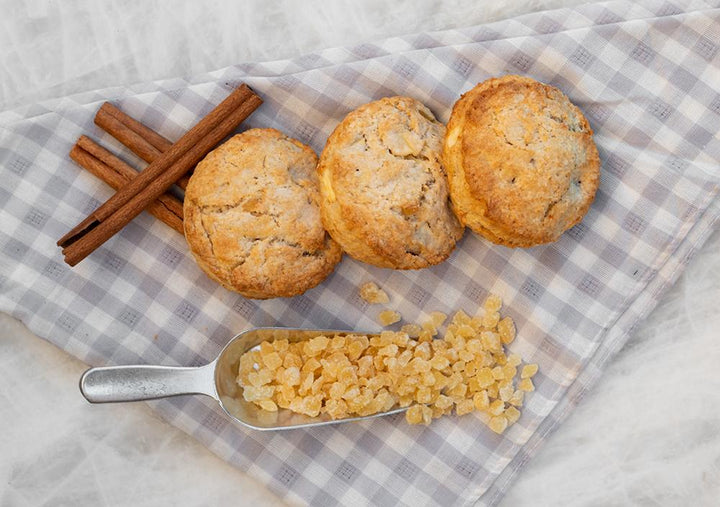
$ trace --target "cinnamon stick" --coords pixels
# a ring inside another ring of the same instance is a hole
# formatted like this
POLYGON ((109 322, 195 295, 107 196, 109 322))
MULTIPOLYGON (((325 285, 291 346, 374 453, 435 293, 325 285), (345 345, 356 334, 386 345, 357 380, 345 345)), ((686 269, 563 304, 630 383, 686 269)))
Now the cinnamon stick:
MULTIPOLYGON (((153 130, 126 114, 110 103, 106 102, 99 108, 94 120, 95 124, 110 134, 143 160, 151 163, 163 153, 169 150, 173 143, 153 130)), ((189 175, 183 175, 176 183, 180 188, 185 189, 189 180, 189 175)))
POLYGON ((121 229, 131 220, 209 152, 218 143, 235 129, 239 123, 252 113, 263 101, 247 85, 242 85, 190 130, 166 152, 160 156, 126 186, 96 210, 91 215, 58 241, 58 245, 63 247, 63 253, 68 264, 74 266, 121 229))
MULTIPOLYGON (((112 118, 116 120, 133 132, 139 135, 143 142, 148 144, 156 149, 158 154, 167 151, 172 147, 173 143, 153 130, 123 112, 107 101, 101 107, 95 117, 95 123, 102 128, 110 133, 112 133, 103 126, 103 122, 108 118, 112 118)), ((152 162, 154 159, 141 157, 148 162, 152 162)))
MULTIPOLYGON (((70 158, 116 190, 118 190, 128 184, 138 173, 133 168, 83 134, 70 151, 70 158)), ((149 204, 145 210, 178 232, 184 235, 183 224, 183 205, 181 201, 169 194, 165 193, 149 204)))

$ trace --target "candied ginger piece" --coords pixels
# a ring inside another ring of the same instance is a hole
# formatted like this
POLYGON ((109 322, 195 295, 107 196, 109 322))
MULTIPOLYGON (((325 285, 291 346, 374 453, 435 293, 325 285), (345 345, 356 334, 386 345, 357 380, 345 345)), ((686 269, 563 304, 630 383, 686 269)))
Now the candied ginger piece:
POLYGON ((265 368, 254 372, 250 372, 248 375, 248 379, 251 385, 257 387, 268 384, 272 381, 274 376, 272 371, 265 368))
POLYGON ((420 344, 416 346, 413 354, 416 358, 420 358, 424 360, 430 360, 432 356, 431 347, 429 343, 425 342, 420 344))
POLYGON ((481 388, 485 388, 491 385, 496 381, 494 377, 491 369, 487 367, 483 367, 477 374, 476 377, 481 388))
POLYGON ((465 349, 462 349, 458 354, 460 360, 464 362, 468 362, 473 360, 474 358, 474 354, 469 351, 465 349))
POLYGON ((413 403, 413 395, 411 394, 407 394, 405 395, 400 395, 398 401, 399 406, 403 408, 407 407, 413 403))
POLYGON ((521 363, 521 358, 518 354, 512 353, 511 354, 507 356, 507 364, 516 367, 520 365, 521 363))
POLYGON ((487 424, 490 429, 496 433, 501 434, 504 432, 508 425, 508 421, 505 417, 499 416, 494 416, 496 417, 491 417, 487 424))
POLYGON ((447 314, 438 311, 434 311, 430 313, 430 318, 432 323, 436 328, 441 326, 445 321, 447 318, 447 314))
POLYGON ((313 372, 309 372, 305 374, 301 374, 301 381, 299 391, 301 394, 305 394, 309 390, 310 390, 315 379, 313 372))
POLYGON ((513 406, 510 406, 505 410, 504 415, 508 420, 509 424, 515 423, 519 418, 521 414, 519 410, 513 406))
POLYGON ((433 335, 429 330, 425 329, 423 329, 420 333, 418 338, 418 342, 423 343, 429 343, 433 341, 433 335))
POLYGON ((315 358, 313 357, 309 359, 308 359, 302 367, 300 371, 303 373, 312 372, 314 372, 323 365, 315 358))
POLYGON ((538 365, 536 364, 527 364, 523 366, 521 373, 521 379, 528 379, 532 377, 537 373, 538 369, 538 365))
POLYGON ((397 356, 398 364, 399 366, 404 367, 412 360, 413 356, 413 351, 409 349, 405 349, 404 351, 397 356))
POLYGON ((331 339, 330 344, 330 349, 335 350, 339 350, 344 348, 347 341, 347 337, 343 335, 336 335, 331 339))
POLYGON ((360 390, 359 388, 355 386, 350 386, 341 397, 346 400, 351 400, 360 396, 360 390))
POLYGON ((498 383, 493 383, 493 384, 487 387, 486 389, 488 393, 489 397, 494 399, 499 397, 499 388, 497 384, 498 383))
POLYGON ((406 324, 401 327, 401 332, 406 333, 409 337, 414 338, 418 338, 422 330, 420 326, 416 324, 406 324))
POLYGON ((266 341, 262 341, 260 345, 260 356, 261 358, 271 353, 275 350, 270 342, 266 341))
POLYGON ((286 368, 294 367, 301 368, 303 365, 302 359, 298 353, 292 352, 288 352, 285 356, 283 362, 283 366, 286 368))
POLYGON ((450 366, 450 362, 445 356, 435 355, 429 362, 432 368, 436 370, 444 370, 450 366))
POLYGON ((289 341, 286 339, 277 339, 272 342, 272 344, 274 349, 278 352, 286 352, 289 348, 289 341))
POLYGON ((416 391, 415 396, 415 400, 419 403, 425 404, 430 403, 432 398, 432 394, 431 389, 427 387, 421 386, 416 391))
POLYGON ((260 400, 258 403, 261 409, 268 411, 274 412, 278 410, 278 406, 275 402, 271 400, 266 399, 264 400, 260 400))
POLYGON ((436 405, 432 405, 431 407, 432 411, 432 418, 435 419, 440 417, 446 413, 446 410, 441 409, 441 408, 436 405))
POLYGON ((491 402, 487 410, 490 414, 497 416, 502 414, 504 411, 504 402, 501 400, 494 400, 496 401, 491 402))
POLYGON ((408 365, 412 372, 416 374, 427 372, 431 371, 432 368, 430 362, 420 357, 415 357, 408 365))
POLYGON ((427 371, 429 372, 423 372, 421 375, 421 384, 425 386, 434 386, 436 383, 436 378, 432 371, 427 371))
POLYGON ((513 393, 512 397, 508 401, 511 405, 516 406, 522 406, 524 398, 524 392, 519 390, 518 390, 513 393))
POLYGON ((485 331, 481 333, 481 340, 484 348, 489 351, 495 352, 502 351, 502 344, 499 337, 496 333, 489 331, 485 331))
POLYGON ((393 343, 393 344, 388 345, 378 350, 377 355, 380 356, 387 356, 394 357, 398 354, 398 350, 399 350, 397 345, 393 343))
POLYGON ((384 310, 379 313, 378 318, 378 322, 383 326, 388 326, 398 322, 401 320, 401 316, 398 312, 390 310, 384 310))
POLYGON ((511 317, 505 317, 498 322, 497 326, 497 330, 499 335, 502 342, 507 345, 513 341, 516 335, 516 330, 514 322, 511 317))
POLYGON ((464 399, 456 403, 456 415, 464 415, 469 413, 473 411, 475 407, 474 406, 473 399, 464 399))
POLYGON ((484 302, 483 307, 487 312, 496 312, 500 310, 502 306, 502 299, 498 296, 494 294, 490 294, 484 302))
POLYGON ((468 388, 467 384, 463 383, 459 383, 448 390, 446 394, 451 397, 455 399, 460 399, 464 398, 467 392, 468 388))
POLYGON ((467 339, 474 338, 477 333, 475 329, 471 326, 466 324, 461 324, 458 328, 456 333, 457 335, 467 339))
POLYGON ((479 391, 474 394, 472 399, 474 406, 477 410, 484 410, 488 409, 490 404, 489 397, 487 391, 479 391))
POLYGON ((452 408, 453 404, 453 399, 448 396, 441 394, 437 398, 434 405, 443 410, 447 410, 452 408))
POLYGON ((435 378, 435 382, 434 387, 438 389, 442 389, 446 387, 449 382, 449 378, 439 371, 433 369, 432 373, 435 378))
POLYGON ((302 399, 302 411, 300 412, 312 417, 316 417, 320 412, 322 405, 322 400, 321 396, 317 395, 312 395, 314 396, 309 396, 302 399))
POLYGON ((479 354, 483 352, 483 348, 481 340, 476 338, 472 338, 467 341, 465 347, 467 351, 473 354, 479 354))
POLYGON ((512 383, 508 383, 508 384, 500 388, 499 389, 499 396, 501 400, 505 402, 509 402, 514 394, 514 389, 512 383))
POLYGON ((458 372, 459 373, 464 371, 466 362, 462 360, 459 360, 454 363, 451 368, 454 372, 458 372))
POLYGON ((414 405, 409 407, 406 413, 406 421, 410 424, 419 424, 423 422, 422 414, 422 410, 420 405, 414 405))
POLYGON ((367 348, 369 344, 366 337, 364 342, 358 339, 353 339, 347 347, 348 356, 350 360, 357 360, 367 348))
POLYGON ((462 310, 459 310, 459 311, 455 313, 452 320, 453 324, 460 325, 465 324, 469 324, 471 320, 469 316, 462 310))
POLYGON ((433 412, 431 408, 425 405, 413 405, 407 410, 406 415, 406 421, 410 424, 420 424, 429 425, 432 419, 433 412))
POLYGON ((373 282, 367 282, 361 286, 359 292, 362 299, 371 304, 387 304, 390 300, 386 292, 380 288, 373 282))
POLYGON ((277 352, 274 351, 271 353, 263 356, 263 361, 265 364, 265 366, 271 370, 275 370, 283 364, 283 360, 277 352))
POLYGON ((373 366, 373 358, 370 356, 363 356, 357 360, 357 368, 358 366, 357 375, 364 377, 372 376, 374 367, 373 366))
POLYGON ((403 332, 394 332, 392 343, 400 347, 407 347, 410 341, 410 338, 408 334, 403 332))
POLYGON ((246 401, 252 402, 271 398, 275 390, 275 386, 268 386, 266 385, 257 387, 255 386, 247 386, 243 388, 243 396, 246 401))
POLYGON ((308 356, 316 356, 320 354, 327 348, 330 341, 328 337, 320 335, 322 336, 317 336, 305 342, 303 349, 303 353, 308 356))
POLYGON ((346 402, 343 400, 330 399, 326 401, 325 412, 333 419, 339 419, 344 418, 348 416, 348 408, 346 402))
POLYGON ((432 321, 427 321, 422 324, 422 329, 427 333, 428 333, 432 336, 434 336, 438 334, 438 332, 437 328, 433 323, 432 321))
POLYGON ((528 392, 534 391, 535 388, 533 383, 531 379, 529 378, 524 378, 519 382, 518 386, 519 390, 523 391, 528 392))
POLYGON ((517 370, 514 366, 511 365, 506 363, 502 368, 503 370, 505 380, 506 379, 512 379, 516 376, 517 370))
POLYGON ((296 367, 291 367, 284 370, 282 378, 281 383, 290 386, 295 386, 300 384, 301 377, 300 370, 296 367))
POLYGON ((353 366, 346 366, 339 371, 337 376, 337 380, 345 384, 354 384, 358 382, 358 378, 355 370, 353 366))
POLYGON ((500 316, 498 312, 487 312, 482 319, 482 326, 488 329, 492 329, 496 328, 500 320, 500 316))

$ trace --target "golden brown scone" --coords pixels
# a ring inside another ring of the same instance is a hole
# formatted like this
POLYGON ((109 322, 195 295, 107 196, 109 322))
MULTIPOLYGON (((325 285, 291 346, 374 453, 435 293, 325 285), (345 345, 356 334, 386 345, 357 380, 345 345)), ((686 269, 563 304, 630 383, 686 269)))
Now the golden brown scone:
POLYGON ((579 222, 587 212, 598 187, 600 162, 589 124, 579 109, 558 89, 526 77, 509 75, 484 81, 462 96, 453 109, 444 142, 443 161, 448 174, 452 202, 460 221, 490 241, 512 247, 526 247, 555 241, 566 230, 579 222))
POLYGON ((186 240, 197 262, 207 275, 225 287, 251 298, 263 299, 298 295, 319 283, 330 274, 341 257, 341 250, 325 231, 320 218, 318 183, 316 171, 317 157, 310 148, 274 129, 251 129, 233 137, 207 155, 197 166, 186 189, 184 205, 184 223, 186 240))
POLYGON ((321 156, 319 165, 322 219, 327 230, 348 254, 357 259, 381 267, 400 269, 418 269, 439 263, 448 257, 464 230, 453 213, 449 199, 446 176, 440 160, 444 127, 423 104, 409 97, 390 97, 366 104, 347 115, 330 136, 321 156))

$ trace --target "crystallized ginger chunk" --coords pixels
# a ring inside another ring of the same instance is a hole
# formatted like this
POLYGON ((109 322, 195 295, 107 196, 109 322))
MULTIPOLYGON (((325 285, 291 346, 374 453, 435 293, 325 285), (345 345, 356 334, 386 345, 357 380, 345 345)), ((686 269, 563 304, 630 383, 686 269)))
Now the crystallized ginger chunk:
POLYGON ((409 408, 406 413, 406 421, 410 424, 420 424, 429 425, 432 419, 432 409, 424 405, 417 404, 419 405, 414 405, 409 408))
POLYGON ((499 416, 495 416, 490 418, 488 425, 489 428, 496 433, 501 434, 504 432, 508 425, 508 421, 505 417, 499 416))
POLYGON ((497 312, 501 309, 502 305, 502 301, 500 297, 491 293, 486 299, 483 306, 486 312, 497 312))
POLYGON ((528 392, 534 391, 534 385, 531 379, 529 378, 525 378, 520 381, 518 385, 519 390, 523 391, 528 392))
POLYGON ((398 322, 401 320, 401 316, 398 312, 390 310, 385 310, 380 312, 378 316, 378 322, 383 326, 388 326, 398 322))
POLYGON ((528 364, 524 366, 523 366, 521 374, 521 379, 527 379, 532 377, 537 373, 538 369, 538 365, 536 364, 528 364))
POLYGON ((386 292, 380 288, 373 282, 367 282, 361 286, 359 292, 362 299, 371 304, 385 304, 389 303, 389 298, 386 292))

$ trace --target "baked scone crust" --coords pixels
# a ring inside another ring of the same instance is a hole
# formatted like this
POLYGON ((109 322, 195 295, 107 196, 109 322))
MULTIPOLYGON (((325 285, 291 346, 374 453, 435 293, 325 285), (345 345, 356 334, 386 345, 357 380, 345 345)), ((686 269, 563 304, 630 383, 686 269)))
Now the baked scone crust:
POLYGON ((598 187, 600 161, 589 124, 580 110, 558 89, 527 77, 509 75, 482 82, 461 97, 453 108, 444 141, 443 161, 448 174, 451 198, 456 213, 462 223, 492 242, 512 247, 526 247, 555 241, 566 230, 581 221, 591 205, 598 187))
POLYGON ((464 230, 451 210, 446 175, 441 163, 441 155, 444 127, 423 104, 409 97, 388 97, 366 104, 348 114, 330 136, 320 158, 319 166, 322 218, 326 228, 346 253, 359 260, 380 267, 399 269, 417 269, 440 263, 449 256, 464 230))
POLYGON ((250 298, 262 299, 297 295, 318 284, 330 274, 341 257, 340 247, 324 230, 320 216, 318 182, 316 170, 317 156, 310 148, 274 129, 251 129, 233 137, 207 155, 197 166, 187 186, 184 203, 184 219, 185 235, 190 249, 198 264, 208 276, 227 288, 250 298))

